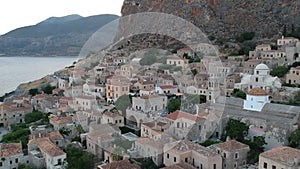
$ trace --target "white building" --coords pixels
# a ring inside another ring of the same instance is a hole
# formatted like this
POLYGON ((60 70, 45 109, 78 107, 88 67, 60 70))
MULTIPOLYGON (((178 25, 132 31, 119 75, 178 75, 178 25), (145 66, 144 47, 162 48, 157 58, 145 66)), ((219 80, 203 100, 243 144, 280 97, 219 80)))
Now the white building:
POLYGON ((267 65, 263 64, 258 64, 254 70, 254 74, 252 75, 246 74, 242 74, 242 76, 241 83, 237 83, 234 85, 234 89, 235 88, 248 91, 254 88, 261 88, 268 92, 276 91, 281 88, 282 85, 280 79, 277 77, 272 77, 270 74, 270 70, 267 65))
POLYGON ((259 88, 256 88, 251 90, 247 93, 247 97, 245 101, 244 102, 244 109, 248 110, 257 111, 261 111, 266 103, 270 103, 269 96, 263 89, 259 88))

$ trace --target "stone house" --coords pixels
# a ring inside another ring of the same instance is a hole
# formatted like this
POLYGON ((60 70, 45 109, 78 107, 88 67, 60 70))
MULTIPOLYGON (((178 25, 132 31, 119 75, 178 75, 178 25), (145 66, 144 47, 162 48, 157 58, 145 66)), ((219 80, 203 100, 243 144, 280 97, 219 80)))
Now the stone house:
POLYGON ((87 96, 91 96, 95 97, 104 98, 106 93, 105 90, 106 90, 106 86, 101 84, 97 84, 90 82, 83 84, 83 94, 87 96))
POLYGON ((9 127, 10 125, 15 124, 24 123, 25 121, 25 115, 32 112, 33 110, 33 109, 32 105, 24 103, 8 102, 6 102, 0 105, 0 124, 1 124, 5 127, 9 127))
POLYGON ((124 117, 117 113, 108 112, 104 112, 103 114, 102 112, 101 124, 113 124, 120 127, 124 126, 124 117))
POLYGON ((246 165, 248 152, 250 151, 250 147, 247 145, 239 142, 235 140, 228 140, 225 142, 212 145, 214 151, 222 156, 223 160, 223 169, 235 169, 240 167, 244 165, 246 165))
POLYGON ((159 139, 161 139, 163 133, 169 126, 169 124, 165 122, 161 121, 153 121, 151 122, 146 122, 141 124, 141 137, 145 137, 156 140, 159 139))
POLYGON ((69 87, 69 79, 65 78, 59 78, 58 81, 58 88, 64 90, 69 87))
POLYGON ((48 169, 56 169, 63 168, 66 162, 66 153, 49 140, 50 139, 46 137, 44 138, 38 138, 30 140, 29 139, 28 148, 28 154, 31 167, 32 166, 39 168, 45 167, 48 169))
POLYGON ((173 85, 163 85, 159 86, 155 86, 157 87, 155 89, 158 94, 162 94, 171 95, 178 93, 178 87, 173 85))
POLYGON ((66 116, 68 117, 53 117, 49 119, 50 123, 51 124, 52 124, 54 129, 57 131, 63 128, 70 128, 70 129, 74 127, 73 118, 70 116, 66 116))
POLYGON ((89 132, 86 137, 86 143, 87 151, 93 154, 99 158, 100 160, 104 160, 104 153, 105 149, 107 149, 112 146, 112 141, 116 140, 114 138, 115 135, 121 135, 121 132, 117 125, 109 124, 101 124, 99 125, 94 125, 90 126, 89 132))
POLYGON ((293 46, 298 42, 299 42, 299 39, 292 37, 287 37, 281 36, 283 37, 277 40, 277 45, 278 47, 293 46))
MULTIPOLYGON (((200 123, 201 118, 201 117, 196 114, 197 115, 195 115, 177 110, 177 111, 174 112, 170 114, 166 115, 165 119, 168 123, 170 127, 164 131, 167 133, 177 139, 183 139, 188 138, 190 132, 197 132, 193 130, 192 130, 194 126, 198 124, 199 121, 200 123)), ((200 133, 199 132, 199 137, 200 137, 200 133)), ((201 126, 200 124, 198 125, 201 126)), ((199 130, 197 131, 200 132, 199 130)))
POLYGON ((1 152, 0 159, 1 157, 0 164, 0 169, 17 169, 20 164, 27 164, 27 160, 28 160, 24 155, 23 150, 22 152, 22 147, 21 143, 10 143, 6 144, 0 144, 0 154, 1 152))
POLYGON ((91 96, 77 96, 79 97, 75 97, 75 101, 73 109, 77 111, 80 110, 93 110, 93 107, 94 109, 96 105, 97 107, 97 101, 95 97, 91 96))
POLYGON ((79 86, 73 86, 66 88, 64 92, 64 96, 69 97, 75 97, 82 96, 83 94, 83 86, 81 85, 79 86))
POLYGON ((188 65, 189 61, 188 59, 183 59, 179 57, 175 56, 171 56, 173 57, 168 57, 166 61, 167 64, 170 65, 184 67, 188 65))
POLYGON ((299 169, 300 167, 300 162, 299 164, 300 156, 300 150, 285 146, 280 146, 264 152, 259 155, 259 169, 299 169))
POLYGON ((222 169, 222 159, 221 155, 218 154, 209 149, 198 144, 187 140, 181 140, 172 143, 166 144, 164 147, 164 164, 165 166, 169 166, 180 163, 187 163, 197 168, 218 169, 222 169))
POLYGON ((299 85, 300 83, 300 66, 296 67, 292 67, 289 72, 286 76, 286 83, 289 84, 294 84, 299 85))
POLYGON ((49 131, 48 136, 51 142, 55 144, 56 146, 60 148, 64 148, 66 146, 66 142, 63 136, 57 131, 52 131, 54 132, 50 132, 49 131))
POLYGON ((161 84, 162 86, 169 85, 175 85, 174 81, 175 82, 174 78, 170 75, 161 74, 163 75, 159 75, 157 78, 157 80, 156 84, 160 86, 161 84))
POLYGON ((262 63, 262 60, 260 59, 251 59, 249 60, 245 62, 244 61, 243 69, 243 73, 248 74, 254 74, 254 71, 255 67, 261 63, 262 63))
POLYGON ((166 109, 168 100, 166 96, 152 95, 143 95, 145 96, 137 97, 133 97, 132 100, 132 108, 135 110, 137 110, 145 112, 152 112, 163 111, 166 109))
POLYGON ((107 79, 106 88, 106 98, 108 102, 114 102, 120 97, 123 95, 128 95, 130 91, 130 86, 131 84, 127 78, 123 76, 113 76, 107 79))
POLYGON ((142 137, 138 138, 135 142, 135 146, 134 151, 136 151, 138 153, 138 157, 151 158, 154 163, 158 166, 161 166, 163 163, 163 151, 164 145, 171 142, 172 141, 174 141, 170 136, 164 135, 160 138, 154 139, 155 138, 142 137))

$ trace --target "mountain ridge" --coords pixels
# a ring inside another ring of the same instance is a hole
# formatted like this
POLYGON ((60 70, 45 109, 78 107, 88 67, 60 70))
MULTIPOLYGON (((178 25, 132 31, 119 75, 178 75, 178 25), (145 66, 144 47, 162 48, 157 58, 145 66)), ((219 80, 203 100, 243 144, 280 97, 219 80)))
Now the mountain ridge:
POLYGON ((78 18, 80 17, 67 18, 62 17, 56 18, 54 22, 48 23, 49 18, 37 24, 16 29, 9 32, 1 36, 0 37, 0 54, 8 56, 76 56, 80 53, 81 48, 91 35, 100 28, 118 18, 120 17, 116 15, 106 14, 101 15, 97 15, 86 17, 78 18), (47 24, 40 24, 46 21, 47 24))

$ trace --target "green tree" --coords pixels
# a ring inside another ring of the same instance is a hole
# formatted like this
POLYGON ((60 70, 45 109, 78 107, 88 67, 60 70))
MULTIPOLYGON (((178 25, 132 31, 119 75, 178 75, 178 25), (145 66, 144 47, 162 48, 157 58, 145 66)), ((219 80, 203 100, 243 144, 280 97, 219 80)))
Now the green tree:
POLYGON ((289 139, 289 145, 294 148, 298 148, 300 144, 300 130, 298 129, 294 131, 293 131, 290 136, 289 139))
POLYGON ((34 96, 38 94, 39 94, 39 93, 38 89, 34 88, 36 89, 30 89, 29 92, 30 95, 34 96))
POLYGON ((42 91, 47 94, 52 94, 52 90, 56 88, 54 87, 49 84, 48 85, 42 88, 42 91))
POLYGON ((241 45, 241 49, 239 50, 239 54, 242 55, 248 55, 249 53, 249 51, 253 51, 255 49, 256 45, 255 43, 251 42, 243 42, 241 45))
POLYGON ((248 163, 253 164, 257 162, 258 162, 259 158, 259 153, 260 155, 263 151, 264 153, 264 145, 266 144, 265 139, 263 136, 255 136, 253 139, 253 141, 244 140, 243 143, 247 144, 248 146, 249 144, 250 150, 248 153, 248 158, 247 156, 248 163))
POLYGON ((121 95, 123 96, 119 97, 115 103, 116 108, 121 111, 122 111, 122 114, 125 115, 126 110, 131 104, 131 100, 129 95, 121 95))
POLYGON ((169 112, 173 112, 177 110, 180 110, 181 104, 181 99, 180 98, 176 98, 174 99, 170 99, 169 104, 168 102, 167 108, 169 112))
POLYGON ((27 124, 31 124, 29 123, 35 122, 42 119, 43 117, 43 113, 36 111, 33 112, 25 115, 25 123, 27 124))
POLYGON ((14 128, 17 130, 12 130, 11 132, 4 135, 3 136, 1 142, 6 143, 16 143, 20 142, 22 143, 22 147, 27 147, 28 139, 29 141, 29 136, 30 132, 28 128, 14 128))
POLYGON ((82 126, 81 125, 77 125, 76 128, 77 132, 80 134, 84 133, 85 132, 82 126))
POLYGON ((252 40, 255 36, 255 32, 245 32, 241 34, 237 39, 237 41, 242 43, 243 42, 248 40, 252 40))
POLYGON ((234 119, 230 119, 227 124, 226 128, 225 129, 225 133, 223 134, 221 139, 224 141, 225 141, 228 136, 232 139, 236 139, 238 141, 243 141, 244 139, 245 134, 247 134, 248 130, 248 126, 244 123, 234 119))
POLYGON ((93 154, 89 153, 90 152, 83 151, 75 147, 69 145, 66 150, 67 155, 67 159, 66 159, 68 164, 67 169, 93 169, 94 167, 95 160, 93 159, 95 158, 93 154))
POLYGON ((231 95, 234 97, 243 98, 241 99, 246 99, 246 93, 239 89, 234 89, 231 95))
POLYGON ((273 68, 271 72, 270 71, 270 75, 280 77, 280 78, 285 76, 285 74, 287 74, 289 70, 289 68, 284 66, 279 66, 274 68, 273 68))

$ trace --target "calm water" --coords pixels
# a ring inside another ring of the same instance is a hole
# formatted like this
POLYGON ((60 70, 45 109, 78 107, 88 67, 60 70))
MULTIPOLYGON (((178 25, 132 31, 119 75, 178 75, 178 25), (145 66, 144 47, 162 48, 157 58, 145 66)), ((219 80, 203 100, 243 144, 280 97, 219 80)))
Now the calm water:
POLYGON ((0 96, 1 96, 16 89, 17 86, 22 83, 32 81, 43 77, 67 66, 73 65, 71 64, 78 59, 75 57, 19 57, 0 57, 0 96))

